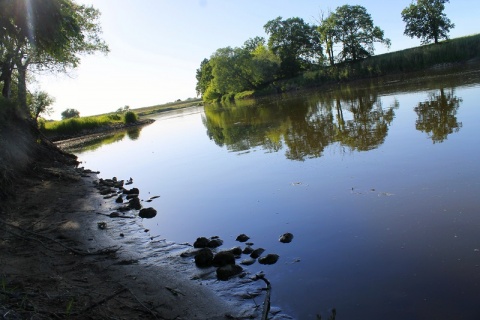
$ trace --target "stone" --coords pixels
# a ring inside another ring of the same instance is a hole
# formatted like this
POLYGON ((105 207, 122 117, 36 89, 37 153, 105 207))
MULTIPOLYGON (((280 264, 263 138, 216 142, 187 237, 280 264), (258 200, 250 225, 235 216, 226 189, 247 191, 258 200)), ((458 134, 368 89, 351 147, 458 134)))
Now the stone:
POLYGON ((116 198, 115 202, 118 203, 123 203, 123 199, 122 195, 120 195, 116 198))
POLYGON ((139 195, 137 194, 128 194, 126 197, 127 200, 130 200, 134 198, 138 198, 139 195))
POLYGON ((242 252, 242 249, 239 247, 235 247, 228 250, 228 251, 232 253, 235 257, 237 257, 241 256, 242 252))
POLYGON ((208 241, 208 245, 207 246, 211 248, 216 248, 222 245, 223 243, 224 242, 220 239, 216 238, 214 239, 212 239, 208 241))
POLYGON ((266 250, 262 248, 257 248, 259 249, 255 249, 250 255, 250 257, 255 259, 261 256, 261 254, 266 250))
POLYGON ((200 250, 195 254, 195 263, 197 267, 204 268, 212 266, 214 256, 212 252, 209 248, 204 248, 200 250))
POLYGON ((279 239, 280 242, 285 243, 289 243, 291 242, 293 238, 293 234, 291 233, 286 233, 282 235, 281 235, 279 239))
POLYGON ((145 218, 148 219, 152 218, 156 216, 157 212, 154 208, 148 207, 150 208, 144 208, 140 210, 139 215, 141 218, 145 218))
POLYGON ((232 264, 232 265, 235 264, 235 258, 234 254, 228 251, 221 251, 216 254, 215 255, 213 259, 213 265, 217 267, 219 267, 232 264))
POLYGON ((245 259, 240 262, 240 264, 245 265, 253 265, 251 264, 255 263, 256 260, 251 258, 247 259, 245 259))
POLYGON ((262 257, 259 258, 258 261, 260 264, 267 265, 275 264, 278 260, 279 259, 279 255, 275 254, 267 254, 266 256, 262 257))
POLYGON ((241 235, 237 236, 236 241, 243 242, 245 242, 249 240, 250 239, 247 235, 243 234, 239 234, 241 235))
POLYGON ((124 194, 137 194, 138 196, 139 192, 139 189, 137 188, 133 188, 129 190, 125 189, 123 191, 124 194))
POLYGON ((242 253, 245 254, 251 254, 254 250, 251 246, 247 246, 243 249, 242 253))
POLYGON ((217 278, 220 280, 225 281, 234 276, 240 274, 243 270, 242 266, 231 264, 217 268, 219 269, 216 270, 217 278))
POLYGON ((129 200, 128 207, 129 207, 136 210, 140 210, 142 207, 141 202, 140 204, 140 199, 137 197, 136 197, 129 200))
POLYGON ((204 248, 208 247, 209 240, 205 237, 198 237, 194 243, 194 248, 204 248))

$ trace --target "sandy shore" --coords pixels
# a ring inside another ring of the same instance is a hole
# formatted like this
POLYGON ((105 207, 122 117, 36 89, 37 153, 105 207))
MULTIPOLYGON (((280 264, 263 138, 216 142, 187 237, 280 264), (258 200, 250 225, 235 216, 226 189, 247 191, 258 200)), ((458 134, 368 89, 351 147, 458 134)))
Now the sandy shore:
MULTIPOLYGON (((15 197, 2 204, 0 216, 0 261, 1 265, 0 310, 5 319, 49 319, 56 318, 89 319, 261 319, 264 283, 252 281, 248 274, 226 282, 216 280, 214 269, 196 269, 192 259, 179 256, 192 250, 190 245, 173 243, 163 239, 151 238, 134 211, 125 215, 136 218, 112 218, 108 215, 118 206, 113 199, 104 199, 94 187, 95 174, 63 166, 37 167, 36 174, 25 178, 15 188, 15 197), (99 228, 98 222, 105 222, 106 228, 99 228)), ((289 319, 277 308, 273 308, 269 319, 289 319)))

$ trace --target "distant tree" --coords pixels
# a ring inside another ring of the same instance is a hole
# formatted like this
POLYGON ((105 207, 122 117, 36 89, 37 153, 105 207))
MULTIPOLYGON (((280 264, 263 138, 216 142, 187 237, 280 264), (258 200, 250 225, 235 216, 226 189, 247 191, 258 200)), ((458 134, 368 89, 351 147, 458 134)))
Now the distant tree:
POLYGON ((40 114, 45 114, 49 115, 54 111, 50 104, 53 104, 55 100, 53 97, 49 96, 47 92, 42 91, 38 91, 32 94, 31 101, 29 105, 29 109, 36 123, 40 114))
POLYGON ((297 17, 284 20, 280 16, 275 19, 268 21, 264 26, 265 32, 269 35, 268 44, 268 48, 281 59, 281 77, 293 77, 301 71, 309 69, 313 63, 317 63, 322 55, 320 40, 320 36, 316 27, 306 24, 303 19, 297 17))
POLYGON ((207 90, 208 87, 213 79, 212 66, 210 63, 209 59, 205 58, 201 63, 200 67, 196 71, 196 80, 197 78, 196 90, 197 96, 203 96, 207 90))
POLYGON ((116 113, 124 113, 129 111, 130 110, 130 106, 126 105, 123 107, 121 107, 116 110, 116 113))
POLYGON ((357 5, 354 6, 346 5, 337 8, 335 12, 325 21, 328 25, 324 28, 328 31, 328 38, 332 36, 334 43, 342 43, 342 48, 338 56, 339 61, 356 61, 370 56, 374 54, 374 43, 379 42, 389 47, 391 43, 389 39, 384 37, 384 31, 377 26, 374 26, 373 21, 370 15, 364 7, 357 5))
POLYGON ((80 117, 80 112, 78 110, 69 108, 70 109, 67 109, 61 113, 62 119, 65 119, 76 118, 80 117))
POLYGON ((402 10, 402 19, 406 24, 404 34, 412 38, 420 38, 422 44, 426 44, 433 40, 436 45, 441 38, 448 39, 449 30, 456 27, 444 13, 445 5, 450 0, 418 0, 414 3, 402 10))

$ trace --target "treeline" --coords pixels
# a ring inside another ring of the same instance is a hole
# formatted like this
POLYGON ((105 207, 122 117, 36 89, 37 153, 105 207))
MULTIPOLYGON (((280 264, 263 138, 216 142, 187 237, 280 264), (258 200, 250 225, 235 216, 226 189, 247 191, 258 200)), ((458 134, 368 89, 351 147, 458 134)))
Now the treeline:
MULTIPOLYGON (((238 99, 261 94, 287 91, 300 86, 321 84, 326 82, 381 75, 392 72, 401 72, 420 69, 435 63, 456 61, 470 58, 478 53, 478 47, 467 38, 457 47, 447 47, 443 45, 437 48, 425 47, 374 57, 375 43, 379 43, 389 47, 391 43, 381 28, 375 25, 370 15, 364 7, 344 5, 321 17, 318 25, 312 25, 297 17, 286 19, 279 17, 267 22, 263 27, 269 38, 260 37, 250 38, 240 47, 227 47, 216 50, 209 59, 204 59, 196 73, 197 83, 197 94, 202 96, 204 101, 212 101, 238 99)), ((405 25, 405 35, 418 38, 425 44, 432 41, 438 45, 440 39, 448 39, 448 31, 455 26, 444 14, 444 4, 449 0, 419 0, 402 10, 401 15, 405 25)))

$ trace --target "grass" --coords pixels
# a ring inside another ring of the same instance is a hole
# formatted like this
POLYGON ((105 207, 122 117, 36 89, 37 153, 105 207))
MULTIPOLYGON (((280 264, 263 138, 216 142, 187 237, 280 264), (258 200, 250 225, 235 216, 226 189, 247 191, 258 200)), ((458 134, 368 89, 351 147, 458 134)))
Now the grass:
POLYGON ((158 105, 134 109, 134 110, 140 118, 148 117, 148 116, 163 112, 175 110, 185 108, 201 105, 204 103, 201 99, 190 99, 183 101, 179 101, 158 105))

